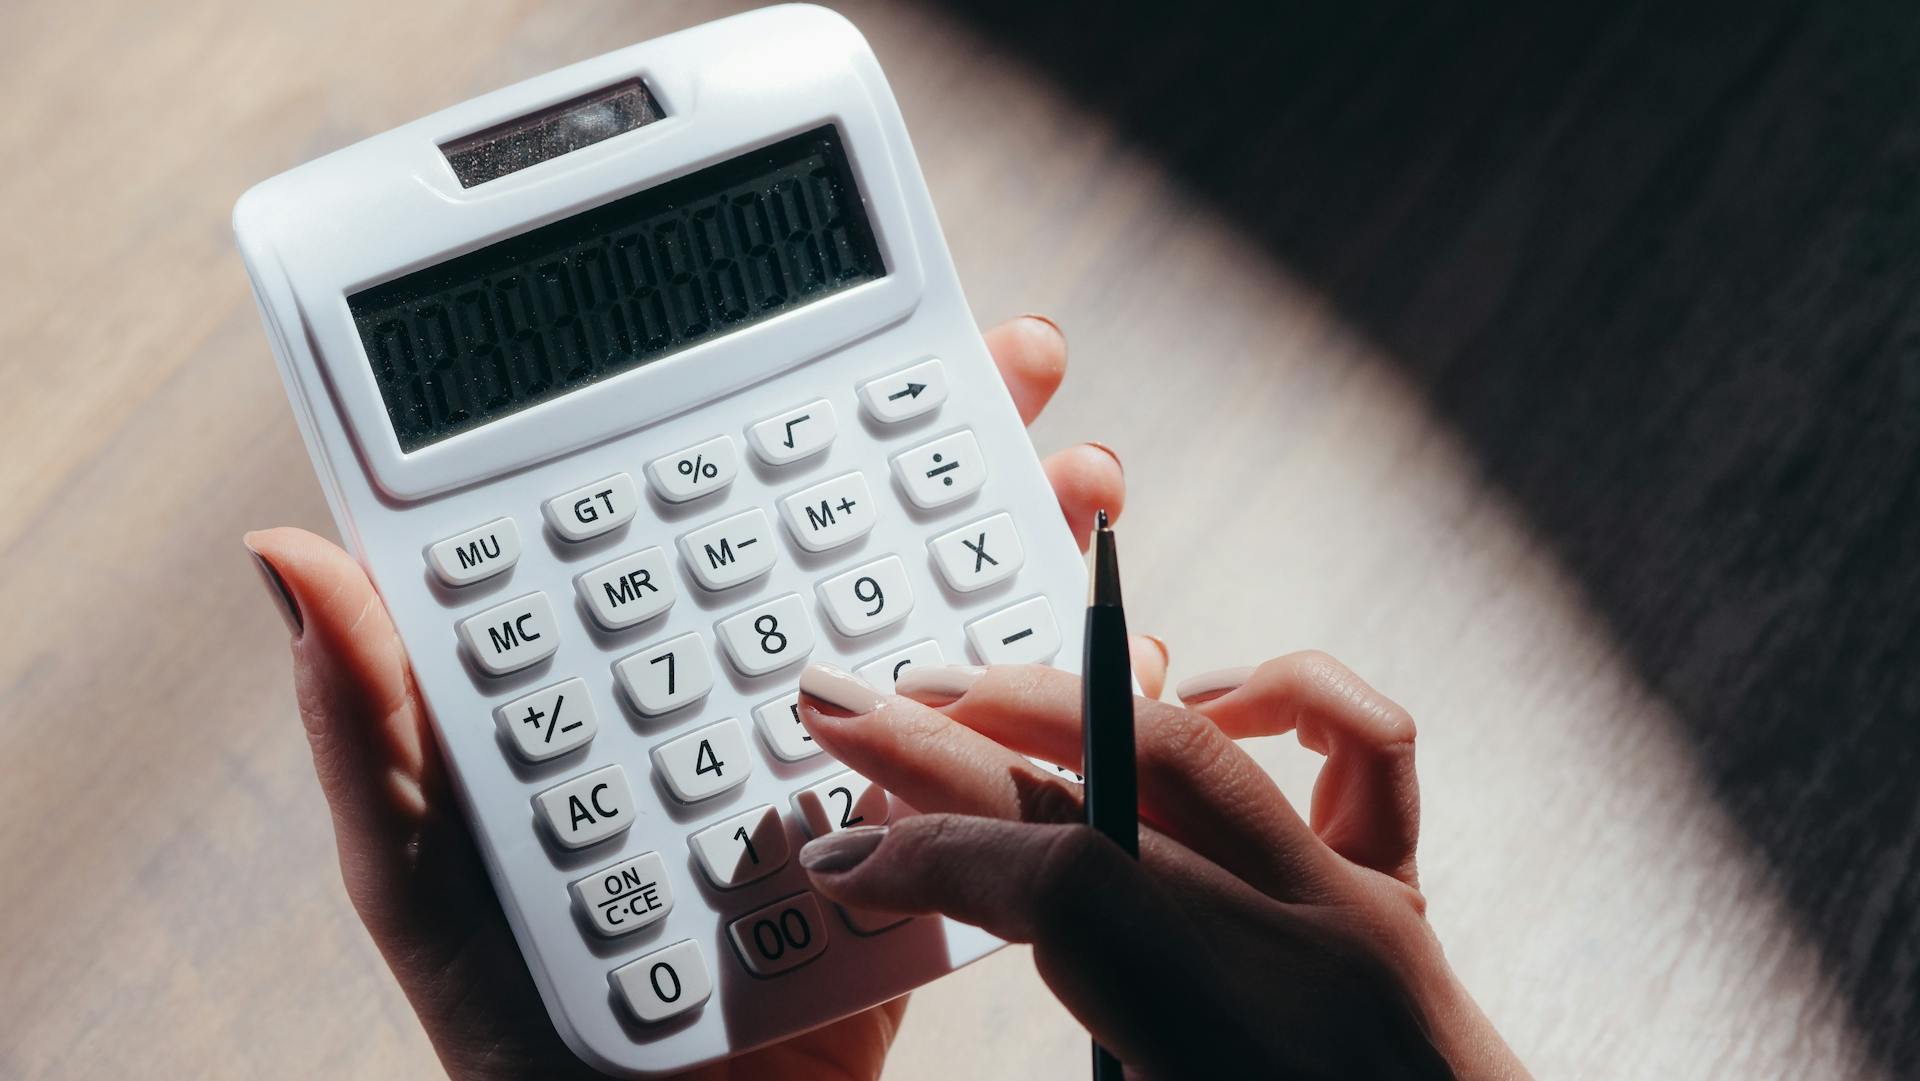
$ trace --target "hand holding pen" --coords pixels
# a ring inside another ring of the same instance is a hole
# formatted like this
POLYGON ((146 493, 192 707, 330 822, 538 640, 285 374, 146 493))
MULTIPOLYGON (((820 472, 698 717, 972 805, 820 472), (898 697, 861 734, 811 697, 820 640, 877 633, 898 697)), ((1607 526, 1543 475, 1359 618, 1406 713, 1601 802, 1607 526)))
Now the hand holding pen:
MULTIPOLYGON (((940 913, 1032 945, 1038 971, 1066 1006, 1133 1075, 1158 1078, 1524 1078, 1525 1072, 1454 976, 1425 917, 1414 864, 1419 802, 1413 761, 1414 728, 1408 714, 1325 654, 1296 653, 1253 668, 1201 675, 1179 689, 1186 707, 1133 698, 1140 828, 1137 863, 1122 845, 1090 827, 1081 789, 1029 761, 1027 755, 1079 768, 1084 753, 1080 678, 1042 667, 912 669, 884 696, 851 675, 811 665, 802 676, 801 719, 836 758, 926 813, 811 841, 799 854, 817 889, 846 906, 905 913, 940 913), (1295 731, 1302 745, 1327 756, 1316 786, 1311 827, 1234 739, 1295 731)), ((1095 800, 1113 772, 1097 756, 1089 778, 1095 800)), ((1084 736, 1096 757, 1103 715, 1090 712, 1084 736)))

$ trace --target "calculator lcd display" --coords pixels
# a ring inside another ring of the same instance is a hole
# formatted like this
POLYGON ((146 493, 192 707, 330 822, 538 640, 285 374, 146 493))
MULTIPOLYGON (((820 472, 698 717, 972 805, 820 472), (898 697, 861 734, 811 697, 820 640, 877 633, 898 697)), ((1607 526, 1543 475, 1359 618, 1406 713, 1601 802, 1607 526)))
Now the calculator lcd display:
POLYGON ((349 296, 349 305, 401 449, 408 452, 886 274, 868 218, 836 130, 829 124, 349 296))

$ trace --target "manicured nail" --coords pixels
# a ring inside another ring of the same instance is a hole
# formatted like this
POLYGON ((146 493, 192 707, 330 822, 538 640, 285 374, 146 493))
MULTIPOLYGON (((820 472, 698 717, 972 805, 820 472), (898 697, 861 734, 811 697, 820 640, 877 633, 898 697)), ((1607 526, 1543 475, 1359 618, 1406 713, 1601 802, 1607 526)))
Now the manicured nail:
POLYGON ((1057 322, 1043 315, 1035 313, 1028 313, 1022 317, 1040 322, 1049 328, 1064 342, 1066 338, 1064 332, 1057 322))
POLYGON ((1199 704, 1219 698, 1245 685, 1254 673, 1254 668, 1246 666, 1221 669, 1189 677, 1177 685, 1176 694, 1182 702, 1189 704, 1199 704))
POLYGON ((872 687, 851 673, 829 666, 815 663, 806 666, 799 679, 800 692, 837 711, 839 716, 857 716, 872 712, 884 702, 885 698, 872 687))
POLYGON ((1124 476, 1125 469, 1118 454, 1110 447, 1104 444, 1093 441, 1088 441, 1086 445, 1094 448, 1108 455, 1121 470, 1124 476))
POLYGON ((250 539, 243 537, 243 542, 275 601, 277 607, 288 626, 290 633, 297 638, 303 633, 303 619, 293 595, 276 568, 252 546, 250 539))
POLYGON ((1152 635, 1143 634, 1142 636, 1150 642, 1157 648, 1161 655, 1162 665, 1164 666, 1170 663, 1170 650, 1166 643, 1162 640, 1152 635))
POLYGON ((886 837, 888 826, 857 826, 830 834, 808 842, 799 851, 798 858, 802 867, 811 872, 834 874, 849 871, 865 860, 886 837))
POLYGON ((985 674, 986 669, 981 666, 910 666, 896 682, 895 693, 930 707, 939 708, 958 700, 985 674))

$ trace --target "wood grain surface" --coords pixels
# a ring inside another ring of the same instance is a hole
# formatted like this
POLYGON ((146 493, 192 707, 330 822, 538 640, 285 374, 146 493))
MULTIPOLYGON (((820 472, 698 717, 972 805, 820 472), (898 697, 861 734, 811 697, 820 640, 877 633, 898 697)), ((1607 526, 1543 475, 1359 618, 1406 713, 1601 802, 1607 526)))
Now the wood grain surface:
MULTIPOLYGON (((1920 212, 1920 28, 1910 4, 1441 11, 1410 4, 1239 8, 991 2, 846 5, 892 76, 979 318, 1047 311, 1072 340, 1073 373, 1034 437, 1044 450, 1095 437, 1119 449, 1132 487, 1122 526, 1132 623, 1171 642, 1176 677, 1313 645, 1345 658, 1420 720, 1426 821, 1423 868, 1435 923, 1469 986, 1540 1077, 1920 1077, 1920 512, 1920 212)), ((285 522, 331 532, 231 244, 227 213, 249 183, 477 92, 734 9, 697 3, 13 3, 0 10, 0 206, 0 420, 10 437, 0 460, 0 959, 0 1078, 435 1076, 438 1063, 346 902, 291 693, 282 628, 239 545, 243 529, 285 522)), ((1081 1077, 1086 1040, 1013 948, 916 994, 889 1078, 1081 1077)), ((1288 740, 1253 748, 1300 800, 1315 763, 1288 740)))

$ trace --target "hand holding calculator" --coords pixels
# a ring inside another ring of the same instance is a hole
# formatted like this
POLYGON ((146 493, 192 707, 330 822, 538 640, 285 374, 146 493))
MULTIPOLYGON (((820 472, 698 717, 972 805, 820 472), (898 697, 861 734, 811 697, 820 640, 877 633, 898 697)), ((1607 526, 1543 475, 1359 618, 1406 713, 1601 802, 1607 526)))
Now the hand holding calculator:
POLYGON ((789 857, 798 841, 892 816, 888 794, 820 756, 795 717, 793 677, 803 659, 833 660, 885 688, 909 666, 958 661, 1072 663, 1084 570, 1014 408, 972 324, 891 94, 858 33, 818 8, 778 8, 725 20, 542 76, 340 151, 260 185, 235 210, 236 229, 298 420, 343 536, 384 596, 492 884, 556 1031, 595 1068, 634 1075, 670 1072, 768 1043, 883 1001, 998 947, 983 931, 940 919, 899 920, 822 903, 789 857))

